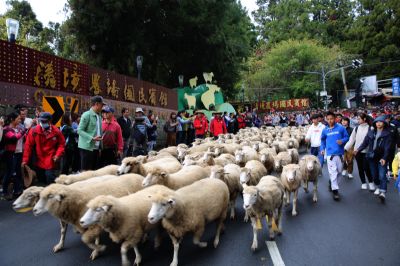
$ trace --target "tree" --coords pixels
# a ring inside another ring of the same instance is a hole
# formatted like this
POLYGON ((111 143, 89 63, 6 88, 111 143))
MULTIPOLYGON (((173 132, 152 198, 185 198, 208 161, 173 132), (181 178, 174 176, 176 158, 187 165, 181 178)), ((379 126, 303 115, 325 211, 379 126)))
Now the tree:
POLYGON ((228 95, 232 93, 233 84, 238 80, 242 59, 247 57, 251 50, 250 44, 255 38, 250 20, 245 11, 236 0, 230 0, 210 1, 206 0, 194 1, 187 0, 175 1, 119 1, 115 0, 101 1, 90 0, 84 1, 70 0, 69 4, 72 12, 67 31, 75 33, 77 43, 86 61, 97 66, 117 71, 123 74, 136 75, 136 56, 141 54, 144 58, 142 74, 144 79, 175 88, 178 82, 177 78, 178 74, 184 74, 186 80, 196 75, 201 77, 202 72, 214 71, 217 82, 225 91, 228 95))
MULTIPOLYGON (((289 40, 287 41, 282 41, 269 49, 267 45, 263 45, 256 50, 254 55, 248 60, 248 72, 243 72, 243 78, 246 83, 248 95, 257 95, 259 99, 267 100, 273 94, 275 98, 286 99, 284 98, 302 97, 315 98, 315 92, 322 89, 321 76, 317 75, 298 73, 294 73, 297 71, 321 71, 323 66, 326 71, 337 68, 338 58, 347 56, 336 46, 332 47, 324 46, 313 40, 289 40), (251 88, 263 88, 255 90, 251 88)), ((338 84, 338 73, 336 72, 329 76, 328 83, 328 91, 333 91, 338 84)))

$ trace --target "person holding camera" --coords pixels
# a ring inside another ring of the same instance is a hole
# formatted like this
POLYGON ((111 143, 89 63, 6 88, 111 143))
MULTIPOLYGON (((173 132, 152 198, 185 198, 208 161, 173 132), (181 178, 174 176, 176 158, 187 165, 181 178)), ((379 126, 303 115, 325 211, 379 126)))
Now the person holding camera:
POLYGON ((147 129, 152 127, 152 126, 147 116, 144 115, 144 112, 142 108, 138 107, 135 111, 135 118, 133 124, 133 139, 134 143, 133 150, 133 154, 134 156, 141 155, 146 155, 147 153, 146 147, 147 137, 147 129))
POLYGON ((368 147, 368 151, 366 157, 369 163, 371 174, 374 179, 376 189, 374 195, 378 196, 381 199, 382 203, 385 202, 386 197, 387 185, 387 168, 393 145, 394 141, 389 130, 389 126, 385 120, 385 115, 376 118, 373 122, 373 127, 368 132, 361 146, 353 152, 357 157, 358 151, 362 151, 368 147))

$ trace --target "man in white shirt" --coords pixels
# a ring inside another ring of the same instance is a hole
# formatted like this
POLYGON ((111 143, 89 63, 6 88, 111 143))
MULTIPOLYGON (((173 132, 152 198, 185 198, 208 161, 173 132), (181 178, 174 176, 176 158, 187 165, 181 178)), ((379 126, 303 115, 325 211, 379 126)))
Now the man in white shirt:
POLYGON ((312 123, 307 132, 305 139, 306 142, 310 142, 311 146, 310 153, 315 156, 317 156, 321 164, 321 168, 323 166, 324 160, 323 156, 320 153, 319 149, 320 149, 321 142, 321 138, 322 130, 326 127, 321 123, 319 121, 319 114, 315 114, 311 116, 312 123))

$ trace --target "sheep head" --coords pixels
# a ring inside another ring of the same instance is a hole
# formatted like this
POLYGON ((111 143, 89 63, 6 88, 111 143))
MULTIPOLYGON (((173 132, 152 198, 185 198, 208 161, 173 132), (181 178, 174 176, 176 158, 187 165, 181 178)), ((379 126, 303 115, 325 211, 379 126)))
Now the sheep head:
POLYGON ((243 208, 246 210, 250 209, 257 201, 259 194, 259 192, 256 186, 248 186, 244 184, 243 187, 243 208))
POLYGON ((32 186, 23 191, 23 192, 15 201, 12 205, 13 209, 18 212, 19 211, 26 208, 32 208, 36 204, 39 199, 40 193, 44 188, 45 187, 32 186))
POLYGON ((134 157, 127 157, 123 159, 121 164, 117 171, 117 175, 121 175, 129 173, 137 173, 139 172, 139 168, 142 162, 138 159, 134 157))
POLYGON ((240 176, 240 182, 241 184, 245 184, 249 181, 251 176, 251 172, 249 168, 244 167, 244 168, 241 169, 240 176))
POLYGON ((79 222, 81 226, 85 228, 91 225, 96 224, 100 222, 107 216, 109 212, 115 204, 116 198, 110 195, 101 195, 91 200, 87 205, 88 209, 85 213, 81 218, 79 222))
POLYGON ((259 143, 254 143, 253 145, 253 149, 257 151, 258 153, 259 149, 259 143))
POLYGON ((66 193, 68 189, 65 185, 57 184, 53 184, 41 190, 39 200, 35 205, 33 209, 33 213, 36 217, 46 212, 51 208, 53 209, 57 209, 62 203, 62 202, 66 196, 66 193))
POLYGON ((244 151, 241 149, 239 149, 235 151, 235 160, 237 164, 239 164, 244 163, 245 155, 244 151))
POLYGON ((216 165, 212 167, 211 170, 210 178, 222 179, 224 174, 224 168, 222 166, 216 165))
POLYGON ((305 160, 306 169, 311 172, 312 171, 316 168, 319 163, 318 159, 316 157, 314 158, 306 158, 301 160, 305 160))
POLYGON ((161 169, 155 169, 152 171, 150 171, 144 179, 141 186, 146 187, 157 184, 164 185, 167 177, 168 177, 168 173, 165 171, 161 169))
POLYGON ((152 224, 154 224, 164 218, 170 218, 173 214, 173 210, 176 204, 176 200, 173 195, 159 194, 155 194, 157 195, 151 195, 147 196, 152 200, 152 203, 151 208, 148 215, 148 222, 152 224))
POLYGON ((282 159, 276 158, 274 158, 274 167, 275 171, 280 172, 282 171, 282 159))
POLYGON ((184 166, 188 166, 197 164, 196 163, 196 162, 193 157, 189 156, 191 155, 186 155, 184 160, 182 164, 184 166))
POLYGON ((297 172, 297 168, 289 167, 284 167, 283 170, 285 176, 288 182, 290 183, 294 182, 298 173, 297 172))
POLYGON ((178 147, 177 152, 178 150, 178 159, 179 161, 183 161, 185 158, 185 157, 188 153, 188 149, 178 147))

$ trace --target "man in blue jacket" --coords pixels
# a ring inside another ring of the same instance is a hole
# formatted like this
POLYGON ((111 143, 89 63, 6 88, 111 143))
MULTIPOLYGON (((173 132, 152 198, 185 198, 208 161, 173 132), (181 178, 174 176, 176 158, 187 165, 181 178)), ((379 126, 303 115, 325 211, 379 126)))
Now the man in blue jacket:
POLYGON ((349 139, 348 133, 345 128, 341 125, 335 122, 337 116, 332 112, 328 112, 326 116, 328 126, 323 129, 321 136, 321 143, 320 150, 322 157, 326 152, 327 158, 327 164, 333 196, 334 200, 338 201, 340 199, 338 189, 339 191, 338 181, 339 183, 339 178, 343 169, 343 164, 344 146, 349 139))

